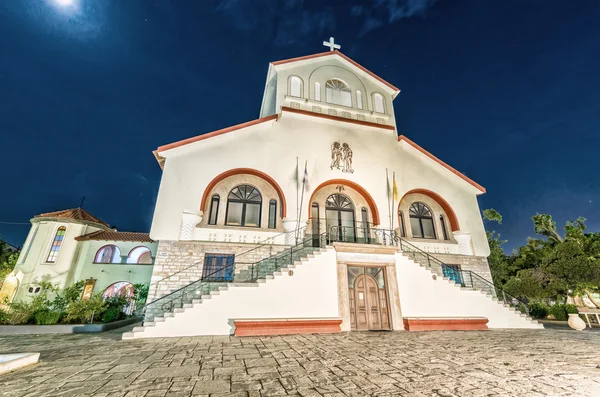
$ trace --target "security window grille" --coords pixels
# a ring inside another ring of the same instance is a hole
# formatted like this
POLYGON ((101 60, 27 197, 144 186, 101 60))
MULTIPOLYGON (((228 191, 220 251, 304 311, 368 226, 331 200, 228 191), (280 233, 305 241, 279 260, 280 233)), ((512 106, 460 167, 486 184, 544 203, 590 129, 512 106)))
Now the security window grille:
POLYGON ((202 280, 207 281, 233 281, 234 267, 234 261, 235 255, 205 254, 203 270, 202 276, 202 280))

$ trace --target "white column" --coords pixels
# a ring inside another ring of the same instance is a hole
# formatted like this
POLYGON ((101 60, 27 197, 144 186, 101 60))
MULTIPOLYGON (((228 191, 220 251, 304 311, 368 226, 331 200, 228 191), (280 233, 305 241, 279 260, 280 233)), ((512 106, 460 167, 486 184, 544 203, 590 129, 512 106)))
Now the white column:
POLYGON ((283 221, 283 226, 286 232, 285 241, 286 245, 297 245, 297 240, 301 241, 304 237, 306 222, 300 222, 294 219, 285 218, 283 221))
POLYGON ((189 240, 194 240, 196 227, 200 222, 202 218, 202 212, 198 212, 184 211, 182 214, 182 218, 181 223, 179 241, 189 240))
POLYGON ((471 235, 472 234, 468 233, 457 231, 453 233, 454 237, 458 243, 458 253, 464 255, 474 255, 471 235))

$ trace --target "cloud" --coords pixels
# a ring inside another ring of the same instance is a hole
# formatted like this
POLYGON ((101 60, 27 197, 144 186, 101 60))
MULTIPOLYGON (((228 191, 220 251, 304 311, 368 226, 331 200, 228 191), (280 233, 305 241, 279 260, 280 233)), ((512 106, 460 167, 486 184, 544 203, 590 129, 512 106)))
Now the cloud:
POLYGON ((333 33, 337 24, 348 23, 359 26, 358 35, 362 36, 368 32, 397 21, 415 16, 425 17, 428 10, 439 0, 362 0, 357 2, 350 0, 342 2, 342 5, 330 6, 325 6, 319 3, 318 7, 308 7, 306 0, 219 0, 216 4, 215 12, 225 19, 233 28, 246 34, 255 31, 260 31, 261 36, 271 41, 277 46, 285 46, 296 43, 314 41, 316 35, 333 33), (350 19, 344 16, 350 14, 350 19))

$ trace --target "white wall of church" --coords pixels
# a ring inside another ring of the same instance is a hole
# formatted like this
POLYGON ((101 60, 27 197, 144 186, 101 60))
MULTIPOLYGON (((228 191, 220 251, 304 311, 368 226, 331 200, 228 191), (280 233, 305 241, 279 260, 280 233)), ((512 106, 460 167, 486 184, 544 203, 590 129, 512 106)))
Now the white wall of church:
POLYGON ((173 317, 167 317, 164 322, 157 322, 154 327, 146 327, 140 336, 146 338, 203 335, 228 335, 234 332, 233 319, 276 319, 313 318, 339 318, 336 252, 332 249, 329 249, 293 269, 293 275, 284 272, 263 284, 252 286, 237 285, 185 310, 173 317))
POLYGON ((446 200, 457 216, 461 232, 472 235, 473 255, 484 256, 490 255, 476 196, 479 191, 473 186, 404 142, 398 142, 396 132, 384 129, 288 112, 283 112, 280 118, 161 152, 166 159, 150 236, 156 240, 178 240, 183 211, 198 211, 205 187, 220 173, 236 168, 252 168, 268 174, 281 186, 287 200, 287 219, 296 219, 299 209, 304 222, 309 216, 309 197, 320 184, 332 179, 346 179, 363 187, 373 198, 378 209, 382 228, 390 228, 390 216, 394 217, 394 227, 398 226, 395 209, 391 215, 387 196, 386 171, 395 172, 400 197, 410 190, 419 188, 431 190, 446 200), (331 144, 337 141, 348 143, 353 152, 353 173, 345 173, 336 169, 330 169, 331 159, 331 144), (308 163, 308 185, 301 208, 297 204, 297 190, 295 178, 296 156, 299 160, 301 176, 304 162, 308 163))
POLYGON ((430 271, 420 266, 402 254, 396 253, 396 268, 402 318, 419 318, 436 317, 440 318, 473 317, 483 317, 489 319, 488 328, 539 328, 539 325, 529 321, 478 291, 461 289, 455 284, 435 275, 430 271))
POLYGON ((31 229, 37 229, 28 240, 22 251, 15 268, 15 273, 20 271, 25 275, 15 297, 16 301, 28 297, 27 290, 28 285, 44 280, 57 284, 62 288, 68 280, 72 263, 78 257, 79 253, 76 237, 99 230, 99 229, 85 224, 73 222, 41 221, 34 221, 31 229), (55 262, 50 264, 46 261, 57 231, 60 226, 66 227, 65 235, 55 262))

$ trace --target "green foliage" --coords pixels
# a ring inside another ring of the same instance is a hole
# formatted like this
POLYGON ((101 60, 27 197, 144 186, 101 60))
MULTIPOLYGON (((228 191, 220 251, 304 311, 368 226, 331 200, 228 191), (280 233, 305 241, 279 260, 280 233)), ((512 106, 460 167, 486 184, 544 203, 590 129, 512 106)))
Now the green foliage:
POLYGON ((483 218, 484 220, 493 221, 497 222, 498 224, 502 224, 502 215, 494 209, 485 209, 487 210, 483 210, 483 218))
POLYGON ((14 252, 8 249, 8 245, 4 241, 0 240, 0 286, 7 275, 12 272, 16 264, 19 254, 18 252, 14 252))
POLYGON ((104 323, 108 323, 116 321, 125 318, 125 314, 122 312, 121 308, 115 307, 109 307, 104 313, 102 317, 102 322, 104 323))
POLYGON ((139 283, 133 285, 134 289, 134 297, 135 307, 136 311, 142 308, 146 302, 148 296, 149 290, 149 285, 147 284, 143 284, 139 283))
POLYGON ((568 314, 577 314, 578 311, 575 305, 569 304, 555 304, 549 308, 549 312, 556 320, 561 321, 568 321, 568 314))
POLYGON ((81 296, 85 282, 83 281, 79 281, 71 286, 64 288, 61 293, 57 291, 57 293, 52 302, 52 308, 60 313, 64 313, 70 304, 79 300, 81 296))
POLYGON ((13 302, 10 307, 5 313, 4 318, 4 323, 10 325, 26 324, 30 323, 33 319, 35 312, 32 304, 28 302, 13 302))
POLYGON ((52 311, 40 311, 34 315, 35 324, 40 325, 52 325, 58 323, 61 314, 60 312, 52 311))
POLYGON ((73 302, 67 307, 65 321, 71 323, 89 323, 101 319, 106 308, 107 304, 100 293, 92 295, 88 300, 81 300, 73 302))
POLYGON ((533 302, 529 304, 529 313, 532 318, 537 319, 544 319, 548 314, 548 307, 543 303, 535 302, 533 302))

